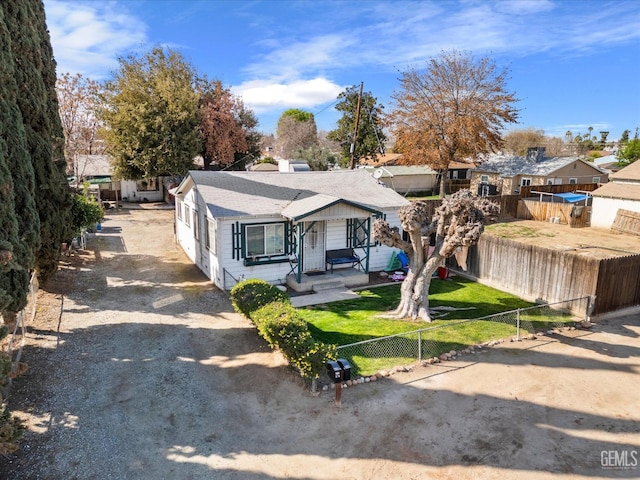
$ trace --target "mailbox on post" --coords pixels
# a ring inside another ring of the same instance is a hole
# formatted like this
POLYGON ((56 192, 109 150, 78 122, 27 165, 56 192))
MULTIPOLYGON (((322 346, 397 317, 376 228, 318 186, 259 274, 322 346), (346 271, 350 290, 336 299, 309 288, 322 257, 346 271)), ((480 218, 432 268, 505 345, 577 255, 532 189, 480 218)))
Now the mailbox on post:
POLYGON ((337 361, 329 361, 326 363, 327 373, 330 379, 335 383, 339 383, 343 381, 342 373, 342 369, 337 361))
POLYGON ((337 361, 329 361, 326 363, 327 373, 329 377, 336 385, 336 405, 341 406, 341 397, 342 383, 351 380, 351 364, 345 359, 337 359, 337 361))
POLYGON ((340 367, 342 371, 342 381, 347 381, 351 379, 351 366, 349 362, 345 359, 337 359, 337 362, 340 367))

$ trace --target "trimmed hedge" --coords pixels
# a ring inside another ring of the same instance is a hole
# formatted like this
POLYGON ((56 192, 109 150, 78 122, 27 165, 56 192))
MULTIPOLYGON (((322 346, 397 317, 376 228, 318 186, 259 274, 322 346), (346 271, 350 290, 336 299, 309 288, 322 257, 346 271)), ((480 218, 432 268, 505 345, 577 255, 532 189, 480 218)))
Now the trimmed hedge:
POLYGON ((307 322, 302 319, 294 307, 288 302, 273 302, 262 307, 253 313, 252 319, 262 337, 274 348, 278 348, 292 365, 298 369, 303 377, 312 379, 317 378, 324 371, 326 362, 337 357, 337 346, 317 342, 310 333, 307 322))
POLYGON ((297 311, 291 304, 288 296, 272 285, 262 280, 251 279, 239 283, 231 291, 232 303, 236 311, 243 314, 255 324, 259 333, 271 347, 279 349, 291 365, 298 369, 301 375, 306 378, 317 379, 325 369, 326 361, 337 359, 337 346, 318 342, 310 334, 307 322, 300 317, 297 311))
POLYGON ((263 306, 276 301, 289 302, 289 297, 275 286, 263 280, 257 279, 247 279, 235 285, 230 292, 232 305, 236 311, 251 319, 251 314, 256 310, 263 306))

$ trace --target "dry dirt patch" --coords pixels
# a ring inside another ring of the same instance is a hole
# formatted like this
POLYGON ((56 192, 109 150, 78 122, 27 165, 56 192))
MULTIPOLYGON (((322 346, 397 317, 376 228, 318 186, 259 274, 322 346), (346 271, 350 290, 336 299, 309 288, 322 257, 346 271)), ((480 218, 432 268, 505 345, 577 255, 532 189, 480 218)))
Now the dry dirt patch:
POLYGON ((566 225, 528 220, 515 220, 510 222, 504 222, 488 226, 485 232, 491 235, 507 238, 520 242, 557 250, 572 252, 576 254, 604 258, 640 254, 640 237, 626 234, 612 232, 608 229, 590 227, 582 228, 572 228, 566 225))
POLYGON ((24 356, 32 368, 15 383, 10 402, 29 428, 18 454, 0 460, 0 479, 256 479, 279 478, 319 479, 518 478, 638 478, 640 468, 602 469, 602 452, 639 451, 640 392, 636 387, 640 367, 638 315, 599 325, 592 332, 576 331, 527 342, 504 344, 495 349, 344 390, 342 408, 335 407, 332 391, 312 397, 276 354, 266 347, 247 320, 233 313, 226 295, 214 288, 173 243, 172 211, 127 211, 110 213, 101 230, 89 239, 88 251, 72 256, 49 285, 43 287, 35 323, 29 326, 29 343, 24 356))

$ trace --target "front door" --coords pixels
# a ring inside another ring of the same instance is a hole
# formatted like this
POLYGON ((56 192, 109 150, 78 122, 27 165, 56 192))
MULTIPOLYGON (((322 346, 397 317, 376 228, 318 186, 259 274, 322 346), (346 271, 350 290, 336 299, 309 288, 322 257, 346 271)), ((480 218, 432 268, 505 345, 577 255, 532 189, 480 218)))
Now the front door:
POLYGON ((304 231, 305 232, 303 243, 303 272, 320 271, 325 271, 325 222, 320 221, 314 222, 304 222, 304 231))

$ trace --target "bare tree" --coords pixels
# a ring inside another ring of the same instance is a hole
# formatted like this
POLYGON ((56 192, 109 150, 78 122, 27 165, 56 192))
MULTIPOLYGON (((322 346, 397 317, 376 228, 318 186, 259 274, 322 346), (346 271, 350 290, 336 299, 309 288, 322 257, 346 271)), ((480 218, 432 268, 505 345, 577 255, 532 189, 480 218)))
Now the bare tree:
POLYGON ((504 135, 504 150, 505 152, 520 156, 525 156, 529 147, 545 146, 546 139, 544 130, 531 128, 527 128, 525 129, 519 129, 510 131, 504 135))
POLYGON ((100 85, 93 80, 84 77, 80 74, 71 75, 70 73, 65 73, 57 79, 56 90, 59 106, 59 112, 62 123, 65 143, 64 151, 68 167, 72 167, 75 154, 103 154, 106 146, 98 137, 99 130, 102 125, 96 116, 96 111, 99 104, 100 85))
POLYGON ((401 298, 399 306, 391 315, 397 318, 421 319, 427 322, 431 321, 428 296, 432 275, 445 259, 457 254, 462 254, 460 262, 466 270, 466 252, 468 248, 478 242, 486 224, 495 221, 499 213, 499 206, 483 197, 473 196, 469 190, 461 190, 444 200, 431 219, 425 202, 417 201, 400 208, 399 213, 402 229, 407 233, 409 240, 404 240, 398 228, 389 226, 386 220, 378 219, 374 222, 373 229, 374 238, 383 244, 403 250, 409 258, 409 269, 401 287, 401 298), (435 232, 435 244, 431 249, 430 238, 435 232))
MULTIPOLYGON (((502 145, 501 132, 505 123, 517 122, 518 110, 512 105, 517 101, 514 94, 506 91, 507 69, 497 73, 495 63, 485 56, 476 61, 470 53, 450 51, 430 60, 426 70, 411 68, 401 74, 400 89, 393 94, 395 109, 388 118, 396 140, 395 151, 403 154, 403 164, 425 164, 441 172, 441 178, 446 178, 448 167, 452 161, 493 151, 502 145)), ((445 197, 445 182, 441 182, 440 191, 441 198, 445 197)))

